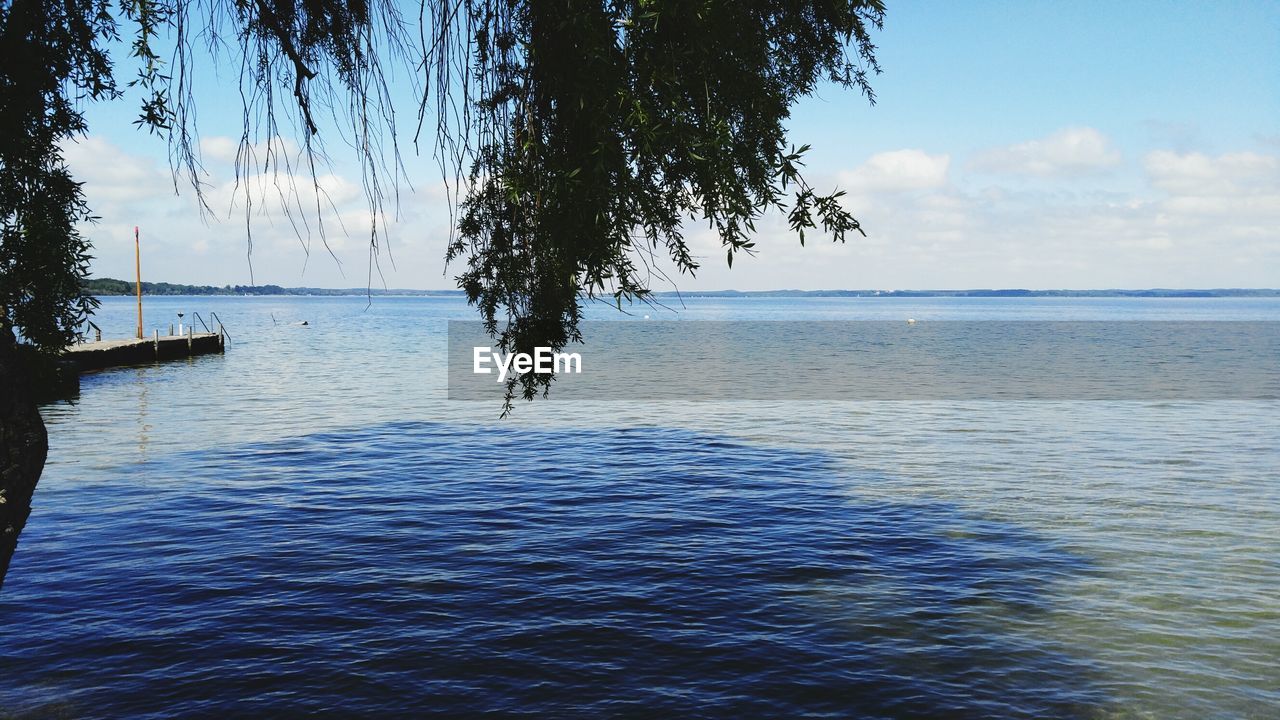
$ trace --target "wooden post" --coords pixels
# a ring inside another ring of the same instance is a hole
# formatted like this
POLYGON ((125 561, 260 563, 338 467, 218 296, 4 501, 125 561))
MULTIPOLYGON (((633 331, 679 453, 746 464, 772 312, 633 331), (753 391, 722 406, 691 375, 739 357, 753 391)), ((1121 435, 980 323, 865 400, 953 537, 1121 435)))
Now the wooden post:
POLYGON ((137 320, 136 337, 141 340, 144 336, 143 331, 142 298, 140 267, 140 251, 139 228, 135 225, 135 261, 136 283, 137 313, 137 320))
POLYGON ((188 325, 187 329, 188 335, 187 334, 188 344, 188 354, 190 357, 193 353, 193 327, 188 325))
POLYGON ((155 356, 158 361, 159 359, 159 340, 158 329, 153 330, 153 343, 155 356))

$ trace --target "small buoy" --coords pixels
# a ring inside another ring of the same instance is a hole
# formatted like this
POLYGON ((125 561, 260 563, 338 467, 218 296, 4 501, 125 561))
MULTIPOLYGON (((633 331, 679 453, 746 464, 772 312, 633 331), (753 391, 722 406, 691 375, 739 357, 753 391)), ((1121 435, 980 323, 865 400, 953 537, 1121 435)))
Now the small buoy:
POLYGON ((916 319, 912 318, 908 318, 907 321, 908 325, 912 325, 916 324, 916 319))
POLYGON ((644 319, 650 319, 650 316, 646 314, 645 316, 644 314, 644 319))

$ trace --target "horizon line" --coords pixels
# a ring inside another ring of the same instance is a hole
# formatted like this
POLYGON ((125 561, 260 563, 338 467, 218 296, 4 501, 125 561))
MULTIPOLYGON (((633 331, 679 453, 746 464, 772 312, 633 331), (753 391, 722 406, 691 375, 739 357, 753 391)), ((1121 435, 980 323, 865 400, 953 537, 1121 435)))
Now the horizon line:
MULTIPOLYGON (((1166 287, 1036 288, 1008 286, 1003 287, 935 288, 830 288, 816 289, 782 288, 743 290, 734 288, 707 290, 653 290, 650 296, 741 295, 785 294, 806 295, 832 294, 881 296, 886 295, 917 294, 1012 293, 1040 295, 1047 294, 1159 293, 1164 294, 1187 293, 1236 293, 1280 295, 1280 288, 1229 286, 1205 287, 1166 287)), ((147 294, 147 285, 152 289, 167 288, 207 291, 197 294, 240 294, 246 291, 261 295, 282 294, 270 291, 280 290, 287 294, 315 292, 333 295, 385 295, 412 294, 463 295, 465 291, 455 288, 405 288, 284 286, 273 283, 245 285, 210 285, 183 283, 143 281, 143 293, 147 294)), ((123 283, 132 291, 135 282, 106 277, 85 279, 87 294, 109 296, 115 293, 92 292, 105 289, 92 286, 104 283, 123 283)))

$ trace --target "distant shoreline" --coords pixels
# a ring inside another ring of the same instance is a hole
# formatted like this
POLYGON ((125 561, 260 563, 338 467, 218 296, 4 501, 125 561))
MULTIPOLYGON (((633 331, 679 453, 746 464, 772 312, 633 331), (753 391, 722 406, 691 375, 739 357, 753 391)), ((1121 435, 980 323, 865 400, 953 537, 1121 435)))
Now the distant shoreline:
MULTIPOLYGON (((652 296, 661 298, 811 297, 887 297, 891 298, 940 297, 1018 297, 1181 298, 1248 297, 1280 297, 1280 289, 1251 288, 1174 289, 1154 288, 1150 289, 1048 290, 1009 289, 919 290, 793 290, 740 291, 734 290, 677 292, 673 291, 654 292, 652 296)), ((334 289, 301 287, 287 288, 275 285, 247 286, 205 286, 143 282, 143 295, 158 296, 356 296, 464 297, 462 290, 367 289, 363 288, 334 289)), ((134 295, 135 288, 132 282, 106 278, 86 280, 83 286, 86 294, 97 296, 117 296, 134 295)))

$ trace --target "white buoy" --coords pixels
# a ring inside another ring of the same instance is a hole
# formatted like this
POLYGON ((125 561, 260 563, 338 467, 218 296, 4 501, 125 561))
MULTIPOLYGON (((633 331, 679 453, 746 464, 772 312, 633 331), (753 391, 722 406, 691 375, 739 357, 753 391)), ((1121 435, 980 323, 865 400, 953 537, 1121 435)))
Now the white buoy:
POLYGON ((908 325, 912 325, 916 324, 916 319, 912 318, 908 318, 907 321, 908 325))

